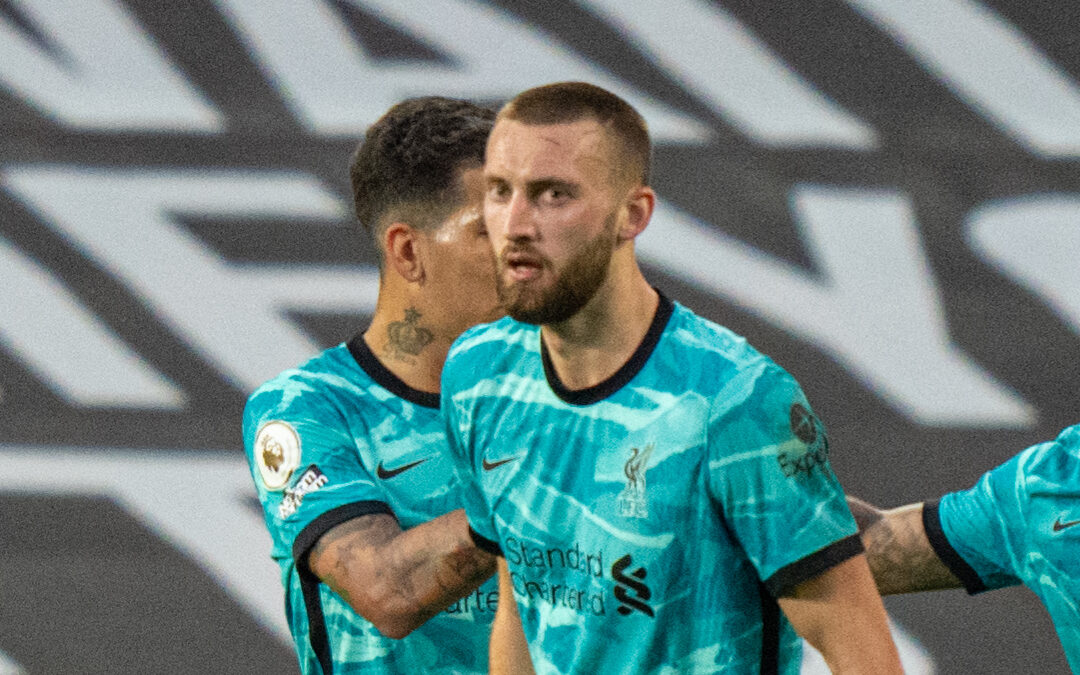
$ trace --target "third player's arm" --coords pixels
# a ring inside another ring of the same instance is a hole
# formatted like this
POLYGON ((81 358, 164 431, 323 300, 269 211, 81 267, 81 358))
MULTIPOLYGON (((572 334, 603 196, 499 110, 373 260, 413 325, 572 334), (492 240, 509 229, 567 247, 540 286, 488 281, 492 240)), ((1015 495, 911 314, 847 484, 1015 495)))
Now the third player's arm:
POLYGON ((489 656, 490 675, 530 675, 534 672, 531 661, 506 562, 501 557, 498 561, 499 600, 496 613, 492 626, 489 656))
POLYGON ((869 565, 879 591, 883 595, 962 587, 961 582, 940 559, 929 542, 923 519, 923 503, 916 503, 884 511, 854 497, 847 497, 848 504, 858 524, 869 565))
POLYGON ((887 617, 880 597, 877 593, 864 556, 857 555, 796 586, 786 596, 778 598, 778 603, 796 631, 820 652, 833 673, 902 673, 898 652, 890 634, 887 617))
POLYGON ((458 599, 470 593, 495 571, 494 556, 475 547, 469 535, 464 511, 456 510, 413 528, 402 530, 394 517, 387 514, 371 514, 352 519, 327 531, 312 548, 308 562, 311 570, 346 601, 356 612, 372 622, 381 633, 392 638, 402 638, 458 599))

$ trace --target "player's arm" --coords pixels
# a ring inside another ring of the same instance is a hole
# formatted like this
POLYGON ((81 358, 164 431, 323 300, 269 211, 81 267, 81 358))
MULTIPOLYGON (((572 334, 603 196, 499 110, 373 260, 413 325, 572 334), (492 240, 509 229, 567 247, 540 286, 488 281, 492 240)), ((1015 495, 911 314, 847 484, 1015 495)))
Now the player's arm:
POLYGON ((833 673, 903 673, 899 655, 891 636, 884 606, 877 592, 864 556, 860 553, 795 586, 786 594, 778 599, 778 603, 796 631, 820 652, 833 673))
POLYGON ((923 519, 923 502, 883 511, 860 499, 847 497, 848 504, 857 522, 869 565, 879 592, 884 595, 962 587, 961 581, 941 560, 929 541, 923 519))
POLYGON ((489 671, 491 675, 530 675, 534 672, 515 599, 507 565, 504 559, 499 558, 497 562, 498 574, 499 598, 496 612, 492 625, 489 652, 489 671))
POLYGON ((495 571, 494 556, 477 548, 470 537, 464 511, 459 509, 407 530, 402 530, 393 515, 382 513, 360 516, 333 527, 320 537, 309 554, 308 564, 312 572, 337 593, 358 613, 373 623, 384 636, 402 638, 460 598, 473 591, 495 571))

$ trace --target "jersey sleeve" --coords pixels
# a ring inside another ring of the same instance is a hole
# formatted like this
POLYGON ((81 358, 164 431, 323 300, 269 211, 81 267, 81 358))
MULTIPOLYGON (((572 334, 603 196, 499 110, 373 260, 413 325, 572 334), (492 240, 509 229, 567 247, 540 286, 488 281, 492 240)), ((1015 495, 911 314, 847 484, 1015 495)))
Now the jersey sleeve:
POLYGON ((730 531, 734 534, 768 590, 776 597, 786 595, 797 585, 862 552, 863 548, 841 487, 829 463, 828 442, 824 426, 814 414, 800 387, 789 374, 770 362, 739 374, 714 401, 709 426, 709 483, 713 498, 730 531))
POLYGON ((970 489, 947 494, 936 502, 928 502, 924 507, 924 522, 928 538, 940 558, 963 583, 967 591, 973 594, 986 590, 1020 584, 1022 580, 1015 572, 1017 564, 1014 551, 1024 551, 1023 539, 1026 535, 1026 519, 1023 512, 1023 496, 1026 492, 1023 458, 1041 447, 1035 446, 983 475, 970 489))
POLYGON ((322 535, 335 526, 353 518, 374 513, 391 513, 368 467, 363 465, 361 458, 367 435, 350 428, 333 398, 306 383, 290 381, 278 386, 261 388, 249 399, 244 416, 244 438, 246 454, 273 543, 274 558, 293 557, 304 571, 307 554, 322 535))
POLYGON ((456 374, 459 369, 453 359, 455 352, 451 351, 450 356, 444 368, 441 386, 441 409, 449 448, 457 485, 461 496, 474 543, 480 548, 496 555, 501 555, 492 515, 475 470, 474 436, 471 427, 471 409, 456 392, 460 386, 456 374))

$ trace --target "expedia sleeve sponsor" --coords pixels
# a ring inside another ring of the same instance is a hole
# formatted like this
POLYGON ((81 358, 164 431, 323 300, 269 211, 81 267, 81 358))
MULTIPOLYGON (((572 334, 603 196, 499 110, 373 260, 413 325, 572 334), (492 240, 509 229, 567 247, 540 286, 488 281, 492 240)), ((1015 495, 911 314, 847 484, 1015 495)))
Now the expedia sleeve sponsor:
POLYGON ((788 443, 781 446, 777 453, 777 461, 784 475, 790 478, 802 475, 807 477, 815 470, 831 473, 829 462, 829 445, 824 426, 816 415, 802 402, 796 401, 789 408, 789 426, 798 443, 788 443))
POLYGON ((782 569, 801 569, 799 562, 853 535, 857 531, 839 483, 829 465, 827 433, 794 378, 770 361, 748 384, 741 402, 722 411, 710 423, 710 491, 718 509, 763 581, 771 578, 782 569))

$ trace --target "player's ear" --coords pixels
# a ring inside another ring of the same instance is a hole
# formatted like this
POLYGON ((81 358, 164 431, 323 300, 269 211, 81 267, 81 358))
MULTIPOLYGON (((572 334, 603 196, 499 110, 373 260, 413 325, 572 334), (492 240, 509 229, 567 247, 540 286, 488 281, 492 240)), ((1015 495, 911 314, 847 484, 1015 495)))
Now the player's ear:
POLYGON ((421 244, 418 231, 406 223, 400 222, 393 222, 387 228, 384 234, 384 249, 386 257, 386 266, 394 270, 400 276, 408 282, 422 282, 424 277, 424 271, 419 248, 421 244))
POLYGON ((632 240, 642 232, 648 224, 654 211, 656 199, 655 193, 650 187, 639 185, 631 190, 627 197, 625 204, 627 216, 620 227, 619 236, 620 241, 632 240))

